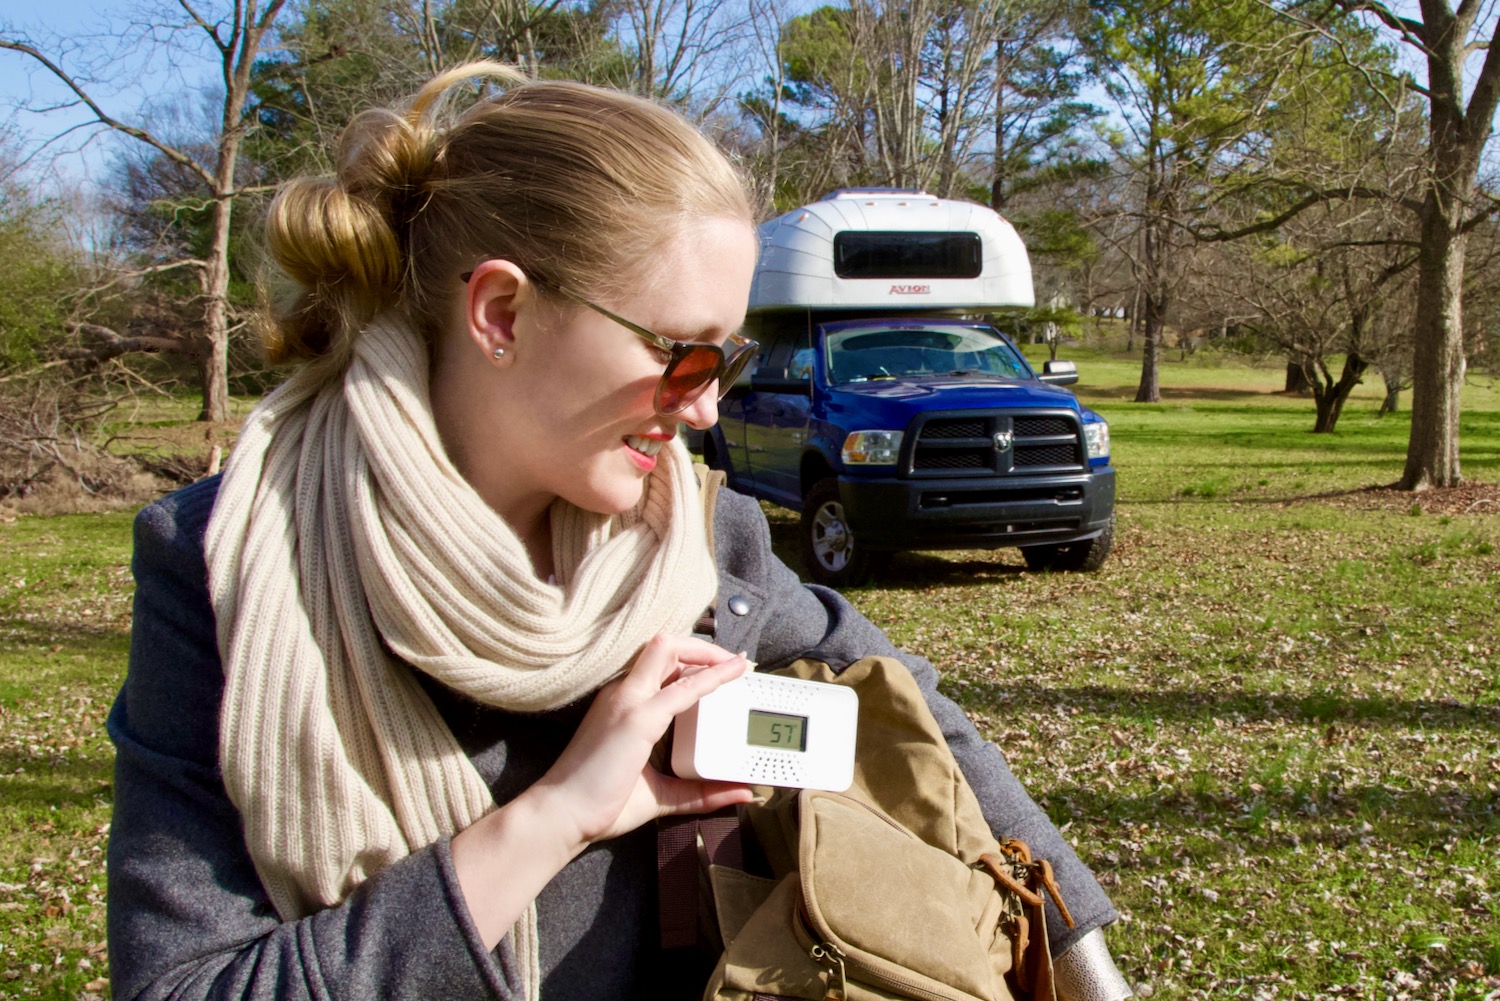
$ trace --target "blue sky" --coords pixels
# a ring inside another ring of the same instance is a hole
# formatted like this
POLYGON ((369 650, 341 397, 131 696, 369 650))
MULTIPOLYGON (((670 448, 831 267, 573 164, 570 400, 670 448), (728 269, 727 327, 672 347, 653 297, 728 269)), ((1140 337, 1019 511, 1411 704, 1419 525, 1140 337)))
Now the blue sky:
MULTIPOLYGON (((169 117, 185 97, 211 83, 217 75, 212 53, 197 47, 207 42, 201 33, 168 35, 159 30, 146 35, 145 18, 138 13, 148 4, 101 3, 97 0, 43 0, 21 12, 22 0, 0 0, 0 25, 10 37, 25 36, 69 71, 90 80, 87 89, 107 113, 129 124, 139 124, 144 116, 169 117), (127 47, 122 41, 144 36, 147 40, 127 47)), ((39 63, 24 54, 0 49, 0 122, 9 126, 30 151, 59 133, 91 118, 86 110, 56 107, 73 98, 39 63), (56 109, 44 114, 27 113, 26 104, 56 109)), ((94 129, 80 129, 63 136, 31 161, 28 180, 37 185, 85 186, 98 178, 112 155, 131 140, 94 129)))

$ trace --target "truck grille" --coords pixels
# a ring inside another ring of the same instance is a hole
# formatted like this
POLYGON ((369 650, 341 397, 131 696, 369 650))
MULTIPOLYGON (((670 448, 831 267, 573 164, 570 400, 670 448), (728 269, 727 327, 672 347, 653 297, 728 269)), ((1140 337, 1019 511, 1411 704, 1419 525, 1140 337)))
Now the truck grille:
POLYGON ((1078 417, 1070 412, 1017 413, 1010 410, 947 416, 930 416, 919 422, 911 455, 909 471, 911 476, 973 475, 977 476, 1022 475, 1078 471, 1087 464, 1078 417), (1003 443, 1006 434, 1010 437, 1009 448, 997 445, 997 435, 1003 443))

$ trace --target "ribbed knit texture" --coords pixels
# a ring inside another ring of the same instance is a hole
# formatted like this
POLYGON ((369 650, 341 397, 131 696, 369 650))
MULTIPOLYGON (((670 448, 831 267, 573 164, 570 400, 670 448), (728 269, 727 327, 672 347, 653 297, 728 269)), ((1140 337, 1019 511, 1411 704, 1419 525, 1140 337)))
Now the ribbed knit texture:
MULTIPOLYGON (((686 633, 714 595, 716 579, 689 457, 676 441, 664 449, 636 510, 610 518, 556 500, 551 510, 556 586, 537 579, 521 540, 471 488, 445 455, 431 414, 426 344, 405 322, 387 315, 365 329, 343 378, 321 383, 302 373, 266 398, 248 417, 224 474, 204 545, 225 679, 219 752, 227 791, 244 818, 246 840, 262 881, 281 917, 292 920, 339 902, 369 875, 445 835, 463 830, 494 806, 488 789, 418 683, 410 665, 480 702, 517 711, 545 711, 582 698, 628 667, 641 646, 658 632, 686 633)), ((531 998, 538 992, 534 906, 512 932, 531 998)))

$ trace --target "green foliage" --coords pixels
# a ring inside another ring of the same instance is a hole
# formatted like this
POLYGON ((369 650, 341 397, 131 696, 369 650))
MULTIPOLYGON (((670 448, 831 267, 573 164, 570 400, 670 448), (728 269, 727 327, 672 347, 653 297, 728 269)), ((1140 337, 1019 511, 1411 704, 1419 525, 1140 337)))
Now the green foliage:
POLYGON ((864 54, 855 51, 850 12, 842 8, 824 6, 804 15, 793 18, 784 25, 781 36, 781 49, 786 78, 786 99, 807 108, 830 107, 853 98, 851 91, 862 91, 870 71, 864 61, 864 54))
POLYGON ((1095 233, 1081 222, 1076 211, 1068 208, 1052 207, 1037 212, 1019 214, 1011 218, 1018 232, 1022 237, 1033 260, 1057 267, 1070 268, 1098 259, 1100 251, 1095 233))
POLYGON ((36 362, 43 344, 61 337, 68 314, 68 296, 78 290, 81 276, 78 261, 64 240, 65 222, 61 208, 53 202, 35 199, 27 189, 15 183, 0 185, 0 259, 6 263, 0 269, 0 370, 24 366, 36 362))

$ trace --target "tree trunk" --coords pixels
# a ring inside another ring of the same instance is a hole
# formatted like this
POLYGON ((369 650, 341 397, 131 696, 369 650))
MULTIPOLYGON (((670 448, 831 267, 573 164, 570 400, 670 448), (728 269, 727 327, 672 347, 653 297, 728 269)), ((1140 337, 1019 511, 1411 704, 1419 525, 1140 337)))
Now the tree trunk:
POLYGON ((1399 408, 1399 387, 1386 383, 1385 394, 1377 415, 1382 417, 1389 413, 1396 413, 1399 408))
POLYGON ((1460 228, 1471 185, 1453 184, 1446 199, 1435 180, 1425 201, 1422 217, 1415 341, 1412 376, 1412 421, 1406 462, 1400 486, 1411 491, 1461 483, 1459 447, 1460 394, 1465 370, 1462 336, 1462 291, 1467 237, 1460 228))
POLYGON ((1166 294, 1164 289, 1153 288, 1146 293, 1143 314, 1143 347, 1142 374, 1134 402, 1160 402, 1159 368, 1164 315, 1166 310, 1166 294))
POLYGON ((1141 378, 1134 401, 1155 403, 1160 401, 1159 369, 1162 337, 1167 306, 1167 285, 1160 277, 1161 264, 1157 259, 1158 246, 1152 227, 1148 224, 1145 246, 1144 262, 1147 285, 1144 296, 1142 323, 1143 351, 1141 378))
MULTIPOLYGON (((997 80, 995 86, 995 106, 994 110, 995 134, 991 188, 991 208, 998 213, 1003 211, 1008 194, 1007 175, 1006 141, 1005 92, 1001 81, 997 80)), ((995 41, 995 66, 1006 66, 1005 40, 1002 38, 995 41)))
POLYGON ((235 168, 241 135, 238 111, 243 105, 243 96, 237 96, 232 88, 225 104, 224 130, 221 134, 214 178, 215 200, 212 215, 210 248, 206 267, 202 270, 203 316, 202 346, 199 353, 202 399, 199 421, 224 422, 230 418, 227 372, 229 326, 228 297, 230 270, 230 244, 235 168))
POLYGON ((1368 366, 1368 362, 1355 353, 1351 351, 1347 356, 1339 379, 1330 385, 1321 381, 1314 382, 1316 416, 1313 433, 1332 433, 1335 429, 1343 407, 1354 387, 1362 382, 1362 377, 1368 366))
POLYGON ((1283 392, 1290 394, 1304 394, 1311 390, 1312 384, 1303 365, 1300 361, 1289 359, 1286 364, 1285 383, 1283 392))
POLYGON ((1400 486, 1409 490, 1458 485, 1462 480, 1459 452, 1460 395, 1465 372, 1462 332, 1462 296, 1467 238, 1465 225, 1471 217, 1477 174, 1500 101, 1500 24, 1488 30, 1492 35, 1487 44, 1466 37, 1482 8, 1466 0, 1455 12, 1447 3, 1423 1, 1422 39, 1428 67, 1429 133, 1427 158, 1430 172, 1421 213, 1417 309, 1412 377, 1411 428, 1406 462, 1400 486), (1466 81, 1463 67, 1472 50, 1488 48, 1478 77, 1466 81), (1469 92, 1468 108, 1463 105, 1466 88, 1469 92))

